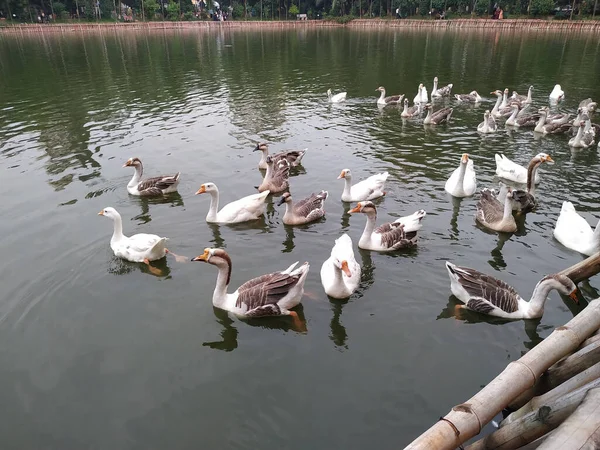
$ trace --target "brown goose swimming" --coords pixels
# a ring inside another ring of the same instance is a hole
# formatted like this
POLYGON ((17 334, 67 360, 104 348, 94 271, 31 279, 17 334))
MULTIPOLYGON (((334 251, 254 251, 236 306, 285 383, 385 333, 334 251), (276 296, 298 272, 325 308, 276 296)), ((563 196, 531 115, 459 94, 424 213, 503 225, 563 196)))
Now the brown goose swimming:
POLYGON ((453 108, 449 107, 442 108, 434 112, 432 110, 432 105, 429 103, 424 107, 427 112, 427 115, 424 120, 422 124, 429 125, 438 125, 444 123, 448 123, 452 115, 453 108))
POLYGON ((404 97, 404 94, 399 95, 387 96, 386 98, 386 91, 384 87, 380 86, 375 90, 380 92, 380 96, 377 101, 377 104, 382 106, 395 105, 401 103, 404 97))
POLYGON ((515 220, 512 214, 513 206, 514 202, 512 189, 508 188, 504 204, 499 201, 491 190, 486 188, 481 191, 481 196, 477 206, 476 221, 483 226, 494 231, 505 232, 514 232, 518 229, 515 220))
POLYGON ((408 99, 404 99, 404 108, 401 114, 401 117, 406 118, 410 118, 418 116, 421 114, 421 104, 419 103, 409 107, 409 101, 408 99))
POLYGON ((544 153, 541 153, 532 158, 528 166, 527 179, 527 190, 513 190, 513 209, 515 209, 525 213, 533 210, 537 203, 535 196, 535 184, 534 182, 537 171, 539 167, 542 163, 555 163, 551 156, 544 153))
POLYGON ((481 102, 482 99, 477 92, 478 91, 472 91, 468 94, 455 94, 454 97, 459 101, 465 103, 477 103, 481 102))
MULTIPOLYGON (((277 153, 270 155, 273 160, 277 162, 283 159, 287 160, 290 164, 290 166, 294 167, 300 165, 301 161, 307 150, 306 148, 301 150, 288 150, 277 153)), ((267 169, 266 159, 269 154, 268 143, 258 143, 253 151, 262 151, 261 159, 258 166, 259 169, 267 169)))
POLYGON ((143 165, 140 159, 136 157, 127 160, 123 167, 134 167, 135 171, 133 176, 127 186, 127 190, 131 195, 142 196, 156 196, 176 192, 179 182, 180 174, 179 172, 173 175, 166 175, 149 178, 141 180, 143 173, 143 165))
POLYGON ((294 204, 290 193, 286 192, 283 194, 277 205, 279 206, 285 203, 286 205, 286 211, 283 217, 283 223, 287 225, 300 225, 312 222, 322 218, 325 214, 324 203, 328 195, 328 191, 322 191, 317 194, 313 193, 308 197, 299 201, 294 204))
POLYGON ((510 319, 523 319, 538 318, 543 315, 544 305, 551 290, 556 289, 559 293, 569 296, 575 303, 579 303, 576 286, 570 278, 560 274, 549 275, 541 279, 534 289, 530 301, 524 300, 515 289, 503 281, 470 268, 457 266, 447 261, 446 266, 451 283, 451 292, 465 304, 460 307, 484 314, 510 319))
POLYGON ((518 104, 512 102, 511 107, 512 113, 506 121, 505 125, 515 127, 535 127, 539 119, 540 115, 538 114, 528 115, 519 117, 520 109, 518 104))
POLYGON ((231 295, 226 292, 231 279, 232 265, 231 259, 224 249, 206 248, 203 254, 192 259, 192 261, 200 261, 210 263, 218 268, 218 275, 212 301, 214 306, 231 312, 241 317, 253 317, 290 315, 297 319, 297 313, 290 310, 299 304, 304 292, 304 283, 308 274, 309 266, 308 261, 296 269, 297 262, 293 264, 284 271, 267 274, 250 280, 243 284, 231 295))
POLYGON ((445 86, 441 87, 438 88, 438 77, 436 76, 433 81, 433 88, 431 92, 431 97, 433 98, 448 97, 450 96, 453 85, 451 83, 445 86))
POLYGON ((268 190, 272 193, 279 193, 284 191, 289 188, 289 176, 290 164, 284 159, 280 159, 275 167, 275 162, 269 154, 266 159, 267 167, 266 173, 261 184, 258 188, 259 192, 267 191, 268 190))

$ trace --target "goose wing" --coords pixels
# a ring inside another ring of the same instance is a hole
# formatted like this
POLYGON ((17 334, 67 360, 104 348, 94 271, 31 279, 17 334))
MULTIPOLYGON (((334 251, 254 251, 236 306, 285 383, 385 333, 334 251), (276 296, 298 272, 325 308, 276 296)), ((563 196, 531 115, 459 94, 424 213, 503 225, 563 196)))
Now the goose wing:
POLYGON ((504 214, 504 207, 500 201, 493 195, 492 191, 484 188, 481 192, 481 196, 479 201, 477 204, 477 217, 480 221, 488 223, 496 223, 502 221, 504 214))
POLYGON ((327 191, 322 191, 318 194, 312 193, 308 198, 299 201, 294 207, 294 213, 299 216, 307 218, 312 215, 318 212, 324 213, 323 208, 324 202, 328 195, 327 191))
POLYGON ((464 267, 452 266, 447 266, 452 273, 456 276, 458 282, 471 297, 467 303, 468 308, 478 312, 489 314, 494 308, 498 308, 507 313, 512 313, 518 310, 520 296, 513 287, 503 281, 489 275, 484 274, 474 269, 464 267))
POLYGON ((405 229, 405 223, 397 222, 383 224, 375 229, 375 233, 380 235, 382 245, 387 248, 400 248, 412 246, 416 243, 417 231, 411 231, 407 232, 405 229))
POLYGON ((167 189, 175 185, 179 182, 180 173, 172 175, 159 176, 150 178, 143 180, 139 183, 137 187, 140 194, 145 195, 158 195, 162 194, 162 191, 167 189))
POLYGON ((394 103, 398 103, 402 101, 404 97, 404 94, 400 94, 402 95, 396 95, 385 97, 384 101, 391 104, 394 103))
POLYGON ((448 96, 450 95, 453 84, 448 84, 448 85, 437 89, 436 93, 440 96, 445 97, 443 96, 448 96))
POLYGON ((267 274, 248 281, 238 288, 238 297, 236 301, 236 307, 240 308, 245 305, 248 311, 268 305, 274 305, 287 295, 298 283, 302 275, 302 271, 294 274, 279 272, 267 274))

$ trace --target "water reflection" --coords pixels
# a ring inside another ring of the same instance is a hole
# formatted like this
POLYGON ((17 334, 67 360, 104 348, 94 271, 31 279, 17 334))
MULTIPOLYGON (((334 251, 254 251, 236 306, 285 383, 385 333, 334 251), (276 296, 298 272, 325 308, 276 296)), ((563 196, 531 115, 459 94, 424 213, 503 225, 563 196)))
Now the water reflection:
POLYGON ((141 213, 131 218, 132 221, 137 221, 138 224, 145 224, 151 222, 150 205, 170 204, 173 207, 184 206, 183 198, 181 196, 178 192, 174 192, 167 195, 154 197, 130 196, 133 202, 137 203, 141 209, 141 213))
POLYGON ((292 226, 285 225, 284 227, 285 229, 286 237, 282 244, 283 244, 284 249, 283 247, 282 253, 291 253, 294 248, 294 238, 295 236, 294 231, 294 227, 292 226))
POLYGON ((219 248, 226 249, 225 241, 222 236, 220 229, 220 225, 216 223, 207 223, 208 227, 211 231, 213 238, 214 239, 210 240, 212 248, 219 248))
POLYGON ((143 273, 161 278, 171 279, 171 269, 168 264, 166 257, 151 262, 151 267, 143 263, 132 262, 113 256, 109 262, 109 265, 107 271, 111 274, 120 276, 129 274, 137 270, 143 273))
POLYGON ((458 218, 459 216, 460 208, 463 198, 459 198, 452 196, 450 196, 452 204, 452 214, 450 222, 451 230, 451 238, 458 240, 459 238, 458 218))
POLYGON ((492 249, 491 253, 492 259, 488 261, 489 265, 496 270, 500 271, 508 266, 507 265, 502 252, 505 243, 511 238, 512 234, 510 233, 498 233, 498 238, 496 246, 492 249))
POLYGON ((336 347, 341 347, 348 350, 347 339, 348 341, 348 335, 345 326, 341 324, 340 319, 342 312, 343 307, 347 304, 347 300, 343 300, 335 299, 330 298, 332 313, 332 317, 330 323, 330 338, 336 347))

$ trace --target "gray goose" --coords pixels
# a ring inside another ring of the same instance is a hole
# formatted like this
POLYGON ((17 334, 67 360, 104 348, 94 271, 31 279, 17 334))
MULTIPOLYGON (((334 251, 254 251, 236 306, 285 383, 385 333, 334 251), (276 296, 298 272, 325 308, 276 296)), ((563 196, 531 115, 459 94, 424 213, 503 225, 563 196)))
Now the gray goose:
POLYGON ((451 83, 445 86, 438 88, 438 79, 437 75, 434 79, 433 84, 433 88, 431 92, 431 97, 433 98, 448 97, 450 96, 453 85, 451 83))
POLYGON ((531 104, 532 102, 532 93, 535 87, 531 86, 530 86, 528 90, 528 94, 526 95, 520 95, 515 91, 513 91, 512 95, 509 99, 513 101, 518 101, 520 105, 521 106, 525 104, 531 104))
POLYGON ((449 121, 453 112, 453 108, 449 107, 441 108, 440 110, 433 112, 432 109, 432 105, 429 103, 425 105, 425 110, 427 110, 427 115, 423 122, 426 125, 438 125, 449 121))
POLYGON ((505 232, 514 232, 518 229, 515 220, 512 214, 513 206, 514 202, 512 189, 509 188, 503 205, 490 189, 482 189, 480 199, 477 205, 476 221, 483 226, 494 231, 505 232))
MULTIPOLYGON (((275 162, 277 162, 283 159, 287 160, 293 168, 294 167, 300 165, 301 161, 307 150, 306 148, 301 150, 289 150, 270 155, 275 162)), ((257 143, 257 144, 253 151, 262 151, 261 159, 258 166, 259 169, 267 169, 266 157, 269 156, 268 143, 257 143)))
POLYGON ((572 127, 571 123, 568 123, 568 115, 563 115, 559 118, 550 119, 548 116, 548 107, 539 110, 540 114, 540 117, 534 129, 535 132, 546 134, 553 134, 566 133, 570 132, 572 127))
POLYGON ((538 153, 530 162, 528 166, 527 177, 526 190, 517 189, 513 191, 513 208, 524 213, 532 211, 535 207, 537 203, 535 196, 535 184, 534 182, 537 171, 539 167, 542 163, 555 163, 551 156, 544 153, 538 153))
POLYGON ((401 103, 404 97, 404 94, 399 95, 387 96, 386 98, 386 91, 384 87, 380 86, 375 90, 380 92, 380 96, 377 101, 377 104, 382 106, 395 105, 401 103))
POLYGON ((555 289, 563 295, 568 295, 575 303, 579 303, 576 286, 570 278, 560 274, 549 275, 543 278, 535 287, 529 302, 523 299, 514 288, 503 281, 470 268, 457 266, 447 261, 446 266, 451 283, 451 292, 465 304, 460 307, 484 314, 510 319, 525 319, 538 318, 543 315, 544 305, 551 290, 555 289))
POLYGON ((495 94, 497 97, 496 103, 491 111, 491 115, 496 118, 504 117, 508 116, 512 113, 512 109, 509 105, 503 106, 504 103, 506 103, 505 99, 508 93, 508 89, 505 89, 504 93, 499 90, 492 91, 490 94, 495 94))
POLYGON ((199 261, 208 263, 217 267, 219 271, 212 300, 214 306, 231 312, 238 316, 245 317, 256 317, 290 315, 298 322, 297 312, 289 311, 299 304, 304 292, 304 285, 309 269, 308 261, 296 269, 297 262, 293 264, 284 271, 267 274, 250 280, 243 284, 232 294, 226 292, 231 279, 232 265, 231 259, 225 250, 214 248, 205 248, 203 254, 192 259, 192 261, 199 261))
POLYGON ((324 203, 328 195, 328 191, 322 191, 318 194, 313 193, 308 197, 299 201, 294 205, 291 194, 289 192, 285 192, 280 199, 277 205, 279 206, 285 203, 286 205, 286 211, 283 217, 283 223, 287 225, 300 225, 309 223, 320 219, 325 216, 324 203))
POLYGON ((477 92, 476 90, 472 91, 468 94, 455 94, 454 97, 459 101, 465 103, 476 103, 481 102, 482 99, 477 92))
POLYGON ((401 114, 401 117, 406 118, 410 118, 418 116, 421 114, 421 105, 419 104, 414 104, 413 106, 409 107, 409 100, 405 98, 404 101, 404 108, 401 114))
POLYGON ((123 167, 134 167, 135 171, 133 176, 127 186, 127 190, 131 195, 142 196, 157 196, 166 194, 176 192, 179 182, 180 174, 179 172, 173 175, 164 175, 141 180, 143 173, 143 165, 140 159, 136 157, 127 160, 123 167))
POLYGON ((587 132, 584 131, 586 127, 586 121, 581 120, 579 123, 578 131, 575 137, 571 138, 568 143, 569 146, 575 148, 587 148, 594 144, 595 134, 595 130, 592 128, 587 132))
POLYGON ((271 154, 266 157, 267 168, 265 176, 262 182, 258 188, 259 192, 262 192, 268 190, 272 193, 279 193, 289 189, 289 174, 290 166, 288 162, 284 159, 279 160, 276 167, 271 154))
POLYGON ((511 105, 512 113, 505 123, 506 126, 521 127, 535 127, 539 120, 540 114, 528 115, 519 117, 520 110, 518 104, 512 103, 511 105))

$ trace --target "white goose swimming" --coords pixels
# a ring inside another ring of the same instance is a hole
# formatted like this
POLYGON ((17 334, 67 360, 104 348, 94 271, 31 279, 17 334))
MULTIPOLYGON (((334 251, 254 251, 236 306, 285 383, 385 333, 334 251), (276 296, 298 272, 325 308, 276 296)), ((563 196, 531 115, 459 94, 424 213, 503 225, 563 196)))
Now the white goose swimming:
POLYGON ((208 193, 211 197, 209 210, 205 220, 210 223, 239 223, 258 219, 259 217, 263 215, 266 209, 266 199, 270 192, 269 190, 263 191, 262 193, 249 195, 238 200, 225 205, 219 212, 219 191, 217 186, 212 181, 201 185, 196 195, 208 193))
MULTIPOLYGON (((513 162, 502 154, 495 154, 496 168, 496 174, 500 177, 517 183, 526 184, 527 182, 527 177, 528 169, 513 162)), ((534 181, 537 185, 540 181, 539 173, 536 172, 534 181)), ((541 157, 546 153, 541 153, 535 156, 541 157)))
POLYGON ((152 272, 156 274, 160 274, 159 270, 150 266, 149 262, 164 258, 168 252, 166 245, 167 238, 156 235, 142 233, 133 235, 128 237, 123 234, 122 219, 119 213, 113 207, 106 207, 97 214, 112 219, 114 223, 114 230, 110 242, 111 248, 115 256, 133 262, 143 262, 147 264, 152 272))
POLYGON ((471 196, 475 193, 477 185, 476 180, 476 176, 472 161, 467 153, 463 153, 459 167, 455 169, 445 184, 445 191, 455 197, 466 197, 471 196))
POLYGON ((564 92, 561 87, 560 84, 556 84, 553 89, 549 96, 549 99, 550 103, 556 103, 560 101, 564 100, 565 95, 564 92))
POLYGON ((569 296, 575 303, 579 303, 576 286, 570 278, 560 274, 548 275, 538 282, 529 301, 524 300, 515 289, 503 281, 470 268, 457 266, 447 261, 446 266, 451 284, 451 290, 454 295, 465 304, 460 307, 484 314, 509 319, 527 319, 538 318, 543 315, 545 302, 551 290, 556 289, 559 293, 569 296))
POLYGON ((347 234, 343 234, 342 236, 335 240, 335 244, 328 259, 322 265, 320 273, 322 285, 327 295, 331 297, 341 299, 350 297, 354 291, 358 288, 361 276, 361 267, 357 262, 354 256, 352 240, 347 234))
POLYGON ((497 132, 497 125, 495 120, 493 116, 491 115, 489 110, 484 111, 484 120, 477 127, 477 131, 481 133, 488 134, 497 132))
POLYGON ((417 243, 417 233, 422 227, 422 219, 426 216, 426 212, 422 210, 417 211, 409 216, 402 217, 391 223, 384 223, 375 229, 377 214, 376 206, 370 201, 357 202, 357 206, 349 211, 350 214, 361 212, 367 216, 367 220, 365 228, 358 244, 361 249, 388 252, 404 248, 414 247, 417 243))
POLYGON ((352 185, 352 174, 350 169, 343 169, 337 179, 344 179, 345 183, 343 192, 341 197, 342 201, 348 202, 372 200, 385 195, 386 193, 384 190, 386 181, 389 176, 389 172, 384 172, 373 175, 361 181, 354 185, 352 185))
POLYGON ((520 105, 521 106, 525 104, 531 104, 533 100, 532 99, 532 93, 534 89, 534 87, 533 86, 529 86, 527 95, 520 95, 515 91, 513 91, 512 95, 509 100, 516 100, 520 105))
POLYGON ((127 190, 131 195, 142 196, 156 196, 176 192, 179 182, 180 174, 179 172, 173 175, 164 175, 141 180, 143 173, 143 165, 140 159, 136 157, 127 160, 123 167, 134 167, 135 171, 133 176, 127 186, 127 190))
MULTIPOLYGON (((575 137, 571 138, 568 142, 568 146, 575 148, 587 148, 594 144, 594 132, 589 132, 584 135, 584 131, 586 127, 586 121, 580 121, 577 133, 575 137)), ((589 128, 592 130, 594 128, 589 128)))
POLYGON ((428 102, 428 96, 426 87, 421 83, 418 88, 418 92, 413 101, 414 104, 424 104, 428 102))
POLYGON ((331 89, 328 89, 327 93, 328 97, 328 101, 332 103, 339 103, 345 101, 346 99, 347 92, 341 92, 334 95, 332 95, 332 93, 331 89))
POLYGON ((216 286, 213 293, 212 302, 215 307, 231 312, 238 316, 245 317, 257 317, 289 315, 298 320, 297 313, 290 310, 300 303, 304 292, 304 284, 309 271, 308 261, 295 270, 298 261, 283 271, 266 274, 243 283, 232 295, 226 292, 231 279, 232 265, 231 259, 224 249, 206 248, 203 254, 191 260, 206 262, 217 267, 218 271, 216 286))
POLYGON ((553 233, 555 238, 563 245, 568 248, 579 252, 585 255, 590 256, 600 250, 600 220, 593 231, 586 220, 577 212, 571 202, 564 201, 553 233))
POLYGON ((504 94, 501 90, 492 91, 491 94, 495 94, 497 97, 496 103, 490 113, 494 118, 500 118, 510 114, 513 109, 508 105, 506 100, 508 92, 508 89, 505 89, 504 94))

